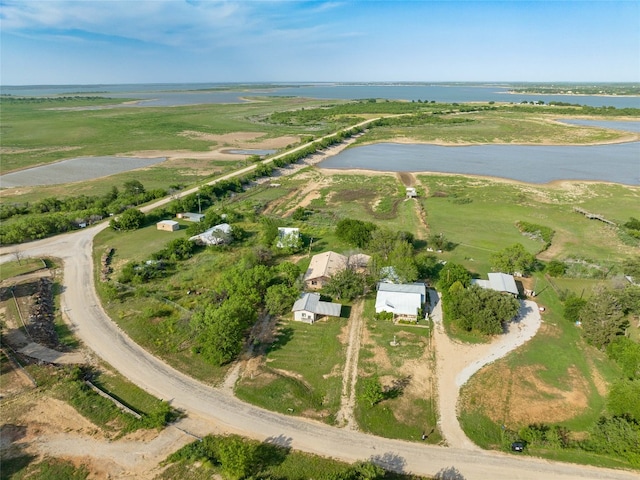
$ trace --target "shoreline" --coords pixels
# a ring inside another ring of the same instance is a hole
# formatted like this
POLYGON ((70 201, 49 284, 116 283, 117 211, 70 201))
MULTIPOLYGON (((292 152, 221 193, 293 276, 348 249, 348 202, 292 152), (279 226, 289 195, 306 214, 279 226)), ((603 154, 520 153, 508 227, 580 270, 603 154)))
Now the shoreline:
POLYGON ((346 174, 366 176, 379 175, 395 175, 401 173, 411 174, 417 176, 421 175, 445 177, 455 177, 476 178, 493 182, 500 183, 538 187, 566 188, 566 184, 573 185, 582 184, 619 186, 634 189, 640 189, 640 185, 633 185, 603 180, 558 179, 543 183, 529 182, 503 177, 499 177, 487 175, 458 173, 452 172, 416 171, 397 172, 393 171, 369 170, 361 168, 348 168, 342 169, 317 166, 316 168, 324 175, 346 174))

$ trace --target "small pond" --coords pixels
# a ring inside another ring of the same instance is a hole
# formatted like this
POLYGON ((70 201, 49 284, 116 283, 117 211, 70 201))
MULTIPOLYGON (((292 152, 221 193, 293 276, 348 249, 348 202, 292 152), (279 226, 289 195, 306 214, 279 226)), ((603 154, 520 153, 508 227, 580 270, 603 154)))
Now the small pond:
POLYGON ((0 176, 0 188, 10 188, 22 186, 29 186, 63 184, 107 176, 156 164, 166 160, 166 157, 146 158, 107 156, 100 156, 96 157, 80 157, 10 173, 0 176))

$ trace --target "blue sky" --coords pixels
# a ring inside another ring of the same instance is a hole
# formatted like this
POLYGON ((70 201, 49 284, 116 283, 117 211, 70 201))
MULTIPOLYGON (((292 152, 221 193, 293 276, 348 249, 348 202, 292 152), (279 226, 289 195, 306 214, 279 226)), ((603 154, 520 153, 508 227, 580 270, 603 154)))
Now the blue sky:
POLYGON ((0 0, 0 81, 1 85, 196 82, 408 81, 640 81, 640 1, 395 1, 214 1, 196 0, 74 1, 0 0))

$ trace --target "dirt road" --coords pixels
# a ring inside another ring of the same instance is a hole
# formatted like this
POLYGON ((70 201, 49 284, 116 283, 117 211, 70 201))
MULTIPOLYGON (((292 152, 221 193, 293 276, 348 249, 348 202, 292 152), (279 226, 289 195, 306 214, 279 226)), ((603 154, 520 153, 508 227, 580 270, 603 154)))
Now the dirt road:
POLYGON ((353 305, 349 319, 349 333, 345 365, 342 378, 341 407, 336 416, 336 423, 340 426, 344 426, 348 429, 353 430, 357 429, 354 414, 357 377, 358 375, 358 362, 364 321, 362 317, 364 306, 364 301, 360 300, 353 305))
POLYGON ((460 388, 482 367, 504 356, 533 337, 542 323, 536 302, 523 301, 517 318, 509 324, 508 331, 489 344, 463 344, 449 338, 442 323, 442 305, 435 290, 430 290, 431 315, 435 325, 434 334, 437 356, 437 361, 440 428, 448 446, 473 450, 480 449, 469 440, 460 427, 457 407, 460 388))

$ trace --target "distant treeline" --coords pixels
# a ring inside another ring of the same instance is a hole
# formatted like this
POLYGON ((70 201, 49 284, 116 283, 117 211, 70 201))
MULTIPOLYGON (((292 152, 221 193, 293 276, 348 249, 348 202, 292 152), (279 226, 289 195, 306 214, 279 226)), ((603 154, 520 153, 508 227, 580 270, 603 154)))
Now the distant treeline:
POLYGON ((577 85, 563 84, 561 85, 531 85, 515 86, 510 92, 519 93, 548 94, 560 94, 569 95, 573 94, 584 95, 640 95, 640 84, 606 84, 584 85, 577 85))
POLYGON ((79 100, 86 101, 106 100, 113 101, 113 99, 99 96, 66 96, 44 97, 19 97, 8 94, 2 94, 0 97, 0 103, 13 104, 36 103, 77 101, 79 100))
MULTIPOLYGON (((531 102, 532 106, 525 103, 496 106, 494 101, 486 105, 450 103, 437 103, 427 100, 414 102, 392 101, 378 101, 374 99, 370 99, 345 104, 324 106, 316 108, 295 110, 273 113, 266 120, 271 123, 286 125, 298 125, 302 126, 323 125, 330 123, 337 125, 346 125, 355 123, 365 119, 357 115, 402 115, 402 117, 382 119, 370 126, 416 126, 421 124, 436 123, 441 122, 432 119, 432 115, 488 111, 502 109, 516 109, 520 111, 540 113, 540 107, 544 102, 531 102)), ((617 108, 610 106, 595 107, 556 101, 548 103, 547 108, 553 107, 553 114, 575 114, 617 116, 640 116, 640 109, 634 108, 617 108)))

